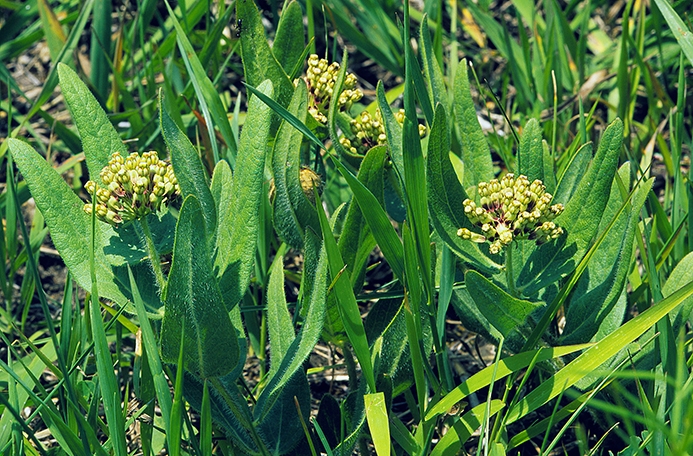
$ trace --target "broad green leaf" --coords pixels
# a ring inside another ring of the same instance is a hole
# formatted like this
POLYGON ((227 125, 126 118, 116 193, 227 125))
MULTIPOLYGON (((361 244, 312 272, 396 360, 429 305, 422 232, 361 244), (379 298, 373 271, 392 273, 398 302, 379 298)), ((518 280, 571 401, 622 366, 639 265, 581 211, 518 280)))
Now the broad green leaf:
POLYGON ((61 89, 80 134, 90 177, 94 181, 101 182, 99 175, 102 169, 107 165, 111 155, 115 152, 120 152, 124 157, 128 155, 128 151, 117 132, 98 102, 84 83, 74 71, 66 65, 60 63, 57 68, 61 89))
POLYGON ((517 174, 526 176, 531 183, 536 179, 544 181, 544 171, 545 167, 542 143, 542 131, 538 121, 532 117, 527 123, 522 131, 522 135, 520 141, 517 163, 517 174))
POLYGON ((556 189, 553 200, 554 203, 560 203, 565 206, 577 189, 581 180, 587 172, 592 155, 593 149, 592 143, 587 143, 580 147, 573 156, 567 168, 563 174, 556 189))
POLYGON ((512 297, 496 285, 474 270, 469 270, 465 275, 465 282, 469 293, 480 311, 486 318, 509 342, 519 336, 524 340, 530 331, 527 327, 527 320, 531 313, 542 306, 542 303, 536 303, 512 297))
POLYGON ((311 296, 307 298, 309 302, 304 324, 298 334, 289 347, 277 371, 261 394, 255 412, 255 416, 259 421, 263 421, 272 408, 287 383, 302 367, 304 361, 309 356, 318 340, 322 331, 325 316, 328 269, 328 260, 324 247, 321 251, 315 273, 311 296))
POLYGON ((561 370, 545 381, 509 410, 506 419, 508 424, 515 422, 534 410, 543 405, 580 380, 590 375, 602 365, 655 325, 660 319, 664 317, 693 295, 693 281, 686 285, 626 323, 618 329, 598 342, 561 370))
MULTIPOLYGON (((227 220, 231 209, 231 202, 233 198, 233 175, 230 167, 227 161, 222 160, 217 163, 213 172, 210 190, 216 208, 217 220, 227 220)), ((221 224, 219 223, 216 227, 218 237, 221 224)))
POLYGON ((275 99, 281 106, 288 106, 294 87, 287 74, 275 57, 267 42, 260 14, 254 1, 237 1, 236 6, 236 12, 238 20, 241 24, 240 38, 243 64, 246 82, 251 86, 258 87, 261 82, 267 79, 271 80, 275 93, 275 99))
POLYGON ((440 103, 448 109, 450 108, 447 91, 441 66, 436 57, 431 43, 430 34, 428 26, 428 16, 424 14, 420 27, 419 47, 421 51, 421 57, 423 64, 424 75, 427 85, 429 99, 432 106, 435 106, 440 103))
MULTIPOLYGON (((241 421, 250 421, 252 417, 245 397, 241 395, 236 384, 238 375, 232 377, 228 376, 220 378, 219 381, 209 381, 210 410, 215 424, 219 426, 238 448, 241 454, 254 455, 260 454, 248 429, 243 425, 241 421)), ((204 380, 186 370, 184 380, 184 389, 185 399, 194 408, 199 411, 202 407, 204 391, 204 380)))
MULTIPOLYGON (((652 180, 642 184, 633 197, 630 210, 623 211, 589 262, 586 271, 581 277, 571 295, 571 299, 566 306, 566 323, 562 336, 563 343, 585 342, 594 338, 598 340, 617 329, 624 317, 622 306, 616 306, 622 299, 622 293, 626 278, 631 269, 631 261, 635 247, 634 238, 641 208, 651 188, 652 180), (620 315, 610 316, 616 310, 620 315)), ((630 180, 630 165, 625 164, 616 176, 612 185, 610 196, 601 221, 600 232, 605 229, 613 217, 617 215, 624 201, 618 179, 626 183, 630 180)))
POLYGON ((271 363, 269 377, 270 379, 276 373, 282 360, 286 354, 289 347, 295 338, 291 316, 288 310, 284 288, 283 256, 277 255, 272 263, 267 293, 267 326, 269 334, 270 348, 270 359, 271 363))
POLYGON ((338 160, 334 159, 334 163, 349 185, 354 195, 355 200, 359 205, 371 231, 382 251, 385 258, 388 262, 394 274, 401 282, 404 276, 404 256, 402 243, 394 229, 387 215, 375 196, 342 164, 338 160))
POLYGON ((492 417, 505 407, 505 403, 497 399, 492 399, 489 404, 483 403, 478 405, 466 413, 457 421, 453 425, 447 432, 438 442, 431 453, 431 456, 456 456, 462 447, 462 446, 481 425, 486 419, 486 410, 490 409, 489 417, 492 417))
POLYGON ((176 31, 176 40, 190 79, 193 85, 206 125, 210 141, 212 145, 215 161, 221 158, 217 148, 216 135, 214 127, 218 127, 225 142, 231 153, 232 158, 235 154, 236 146, 234 136, 226 113, 227 111, 222 102, 218 92, 209 78, 193 47, 170 6, 166 3, 170 18, 176 31))
MULTIPOLYGON (((163 106, 161 96, 159 100, 161 129, 168 148, 176 177, 181 188, 181 195, 183 199, 193 194, 201 206, 206 225, 212 235, 216 234, 212 228, 217 226, 217 216, 215 202, 209 188, 208 176, 198 153, 188 138, 178 127, 163 106)), ((214 244, 214 235, 208 240, 209 246, 214 244)))
POLYGON ((283 68, 286 73, 290 75, 292 71, 300 61, 305 45, 305 34, 303 22, 303 16, 300 4, 295 1, 291 1, 283 10, 278 23, 275 37, 272 48, 273 54, 277 61, 283 68))
POLYGON ((591 344, 546 348, 542 348, 513 355, 502 359, 496 364, 489 365, 460 384, 427 410, 424 421, 430 421, 449 410, 456 404, 471 394, 490 385, 492 381, 497 382, 508 375, 526 368, 531 364, 560 357, 591 347, 591 344))
POLYGON ((377 456, 389 456, 391 447, 390 436, 390 432, 387 407, 384 395, 382 392, 368 394, 364 396, 366 415, 369 428, 377 456))
POLYGON ((499 341, 502 337, 500 332, 496 329, 480 311, 477 305, 466 288, 457 288, 453 290, 451 302, 456 313, 462 322, 465 328, 480 335, 488 340, 499 341))
MULTIPOLYGON (((364 324, 370 345, 375 346, 379 344, 376 361, 374 367, 378 376, 383 375, 392 378, 393 394, 396 396, 411 386, 413 379, 407 335, 405 318, 401 298, 380 299, 370 308, 364 324)), ((424 347, 430 347, 432 343, 432 336, 424 340, 424 347)))
POLYGON ((563 213, 555 219, 555 223, 563 228, 566 234, 557 240, 542 245, 533 252, 520 272, 517 281, 517 288, 526 296, 531 296, 541 289, 573 271, 579 261, 587 251, 590 243, 596 234, 603 213, 609 197, 609 192, 615 173, 623 137, 623 123, 618 119, 609 125, 602 136, 598 150, 586 174, 581 180, 576 192, 568 202, 563 213))
POLYGON ((465 171, 463 184, 466 189, 475 186, 482 181, 488 181, 494 177, 492 160, 489 145, 479 123, 474 102, 471 96, 467 66, 467 62, 464 58, 459 64, 455 77, 454 96, 454 110, 457 129, 461 146, 461 157, 465 166, 465 171))
MULTIPOLYGON (((339 249, 352 281, 352 286, 355 292, 359 291, 362 287, 365 270, 369 256, 376 244, 375 240, 357 202, 353 201, 349 207, 339 240, 339 249)), ((383 146, 376 146, 368 151, 361 164, 357 177, 374 195, 381 204, 384 200, 383 190, 384 184, 383 175, 387 149, 383 146)))
POLYGON ((346 332, 360 365, 364 376, 372 392, 376 392, 375 378, 368 344, 359 308, 353 291, 349 274, 344 268, 345 266, 326 216, 319 201, 316 201, 317 209, 323 235, 325 250, 327 255, 330 273, 333 281, 332 285, 338 304, 338 310, 346 332))
POLYGON ((431 223, 442 240, 459 256, 482 270, 489 272, 497 271, 500 266, 483 254, 479 248, 478 244, 463 240, 456 235, 458 229, 464 227, 472 229, 471 223, 464 213, 462 202, 468 197, 457 176, 449 158, 450 150, 450 138, 447 119, 443 105, 438 105, 429 136, 427 159, 427 184, 431 223))
MULTIPOLYGON (((259 211, 263 187, 265 159, 272 113, 269 107, 256 97, 250 97, 247 117, 241 135, 233 180, 232 200, 230 208, 224 217, 219 216, 216 255, 214 264, 225 305, 230 309, 238 303, 246 290, 252 273, 259 227, 259 211)), ((257 88, 270 97, 272 93, 272 83, 266 80, 257 88)))
MULTIPOLYGON (((301 146, 303 139, 302 133, 285 120, 280 125, 274 146, 272 158, 272 168, 274 179, 275 192, 274 207, 274 225, 281 238, 294 248, 302 248, 306 227, 310 227, 314 230, 318 231, 319 223, 314 205, 306 196, 301 185, 301 146)), ((307 92, 305 84, 300 83, 295 90, 288 108, 289 112, 298 118, 301 123, 305 122, 307 114, 307 92)))
POLYGON ((309 421, 311 403, 310 388, 305 373, 301 370, 297 370, 288 380, 277 394, 272 396, 271 406, 267 406, 264 401, 271 396, 261 396, 253 411, 258 420, 256 426, 259 435, 267 448, 271 448, 278 454, 288 454, 305 436, 298 414, 297 403, 300 408, 303 421, 309 421))
MULTIPOLYGON (((89 264, 90 246, 88 241, 91 236, 91 218, 83 210, 84 202, 77 197, 60 175, 51 167, 45 159, 24 142, 10 138, 7 142, 11 153, 19 169, 27 183, 37 206, 43 214, 51 233, 51 238, 62 259, 80 286, 90 291, 92 283, 89 264)), ((96 226, 98 243, 102 243, 105 249, 98 249, 94 252, 95 272, 101 296, 112 300, 124 306, 130 299, 126 294, 129 287, 123 282, 119 282, 114 275, 110 262, 104 252, 110 244, 108 232, 113 233, 112 229, 99 222, 96 226)))
POLYGON ((210 253, 207 246, 206 228, 201 206, 195 197, 191 195, 186 198, 180 211, 172 262, 167 285, 164 294, 166 308, 161 330, 162 356, 165 362, 176 363, 180 349, 180 339, 183 329, 185 336, 184 356, 187 368, 205 378, 217 377, 227 374, 235 367, 240 355, 236 332, 230 320, 220 291, 213 273, 210 253))

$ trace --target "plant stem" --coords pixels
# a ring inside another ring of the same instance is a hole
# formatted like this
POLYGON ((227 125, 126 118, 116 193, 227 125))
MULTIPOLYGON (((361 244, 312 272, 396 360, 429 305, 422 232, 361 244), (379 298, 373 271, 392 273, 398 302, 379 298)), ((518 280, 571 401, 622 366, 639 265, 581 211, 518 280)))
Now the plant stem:
POLYGON ((143 232, 146 246, 149 256, 150 262, 160 290, 163 290, 166 282, 166 279, 161 268, 161 264, 159 255, 156 249, 146 216, 139 218, 139 221, 143 232))
POLYGON ((506 251, 506 259, 505 263, 506 277, 507 287, 510 294, 514 297, 518 297, 518 293, 515 285, 513 270, 512 249, 513 251, 514 242, 507 247, 506 251))

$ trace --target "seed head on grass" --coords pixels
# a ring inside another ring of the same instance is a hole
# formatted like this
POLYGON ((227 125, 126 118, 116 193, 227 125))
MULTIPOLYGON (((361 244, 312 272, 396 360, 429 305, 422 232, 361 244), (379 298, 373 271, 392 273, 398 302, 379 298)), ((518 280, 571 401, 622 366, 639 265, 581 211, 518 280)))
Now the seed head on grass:
POLYGON ((553 197, 546 189, 541 180, 534 180, 531 184, 525 175, 521 175, 516 178, 514 174, 508 173, 500 180, 494 179, 489 182, 480 182, 477 187, 480 198, 479 204, 467 198, 463 203, 464 212, 473 225, 481 229, 481 235, 466 228, 460 228, 457 233, 461 238, 479 243, 490 242, 489 250, 493 254, 498 254, 514 240, 527 239, 533 240, 539 245, 557 238, 563 234, 563 229, 552 222, 564 209, 562 204, 550 205, 553 197))
POLYGON ((180 195, 181 190, 173 171, 171 164, 159 159, 157 152, 152 151, 141 154, 133 153, 124 159, 118 151, 112 154, 107 166, 100 173, 101 180, 106 187, 100 187, 96 182, 91 180, 86 183, 85 188, 90 195, 96 194, 96 205, 89 203, 85 204, 84 211, 89 214, 95 212, 98 219, 114 226, 141 218, 151 213, 159 211, 169 201, 180 195))
MULTIPOLYGON (((327 116, 335 85, 338 76, 340 65, 336 62, 330 63, 325 59, 320 59, 317 55, 313 54, 308 58, 308 67, 305 78, 309 91, 309 113, 321 124, 327 124, 327 116)), ((361 99, 363 95, 362 91, 356 87, 357 79, 355 75, 351 73, 347 73, 338 100, 338 107, 341 109, 349 109, 353 103, 361 99)))

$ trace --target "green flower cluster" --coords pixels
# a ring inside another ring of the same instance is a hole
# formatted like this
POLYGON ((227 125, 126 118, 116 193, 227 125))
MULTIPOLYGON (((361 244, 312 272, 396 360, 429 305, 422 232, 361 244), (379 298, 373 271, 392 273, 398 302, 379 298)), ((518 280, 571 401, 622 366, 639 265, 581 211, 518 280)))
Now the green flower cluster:
POLYGON ((106 187, 102 189, 96 182, 89 180, 84 187, 90 195, 96 194, 96 205, 89 203, 85 204, 84 211, 89 214, 95 212, 98 219, 115 226, 119 224, 143 217, 158 210, 168 201, 180 195, 181 190, 173 171, 171 164, 159 159, 157 152, 152 151, 141 154, 133 153, 124 159, 119 152, 113 153, 108 164, 100 173, 101 180, 106 187))
MULTIPOLYGON (((350 124, 351 134, 350 139, 346 136, 341 136, 339 140, 341 145, 354 154, 363 155, 374 146, 386 144, 387 138, 381 112, 378 107, 372 117, 366 110, 356 119, 351 120, 350 124)), ((405 113, 404 109, 401 109, 394 114, 395 118, 401 126, 404 121, 405 113)), ((426 136, 427 130, 424 125, 419 124, 418 126, 420 137, 426 136)))
POLYGON ((477 184, 480 198, 480 205, 467 198, 463 203, 464 212, 472 223, 481 229, 483 234, 474 233, 465 228, 460 228, 457 233, 461 238, 481 243, 487 241, 491 243, 489 251, 493 254, 499 253, 515 239, 533 239, 539 245, 557 238, 563 234, 563 229, 554 223, 553 219, 565 209, 562 204, 550 205, 553 197, 546 189, 541 180, 534 180, 531 184, 525 175, 521 175, 516 178, 513 173, 508 173, 499 181, 495 179, 477 184))
MULTIPOLYGON (((329 107, 340 66, 337 62, 330 63, 325 59, 320 59, 317 55, 313 54, 308 58, 308 67, 305 78, 309 91, 309 112, 319 123, 326 124, 328 120, 327 115, 329 111, 329 107)), ((362 91, 356 87, 357 79, 355 75, 351 73, 347 73, 338 101, 338 107, 341 109, 349 109, 351 105, 361 99, 363 95, 362 91)))

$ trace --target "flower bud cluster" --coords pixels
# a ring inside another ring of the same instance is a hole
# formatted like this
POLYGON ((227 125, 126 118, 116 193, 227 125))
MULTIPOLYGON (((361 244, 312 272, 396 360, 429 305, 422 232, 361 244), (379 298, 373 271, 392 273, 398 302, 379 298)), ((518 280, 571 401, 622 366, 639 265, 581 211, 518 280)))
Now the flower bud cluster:
MULTIPOLYGON (((319 123, 326 124, 328 120, 327 115, 329 111, 329 106, 332 98, 334 86, 338 76, 340 65, 336 62, 330 63, 325 59, 320 59, 317 55, 313 54, 308 58, 308 67, 305 78, 309 91, 309 112, 319 123)), ((339 95, 338 104, 339 109, 349 109, 353 103, 361 99, 363 95, 362 91, 356 87, 357 79, 355 75, 351 73, 347 73, 343 84, 342 91, 339 95)))
POLYGON ((173 171, 171 164, 159 159, 157 152, 152 151, 141 154, 133 153, 124 159, 119 152, 113 153, 107 165, 100 173, 101 180, 106 187, 100 187, 96 182, 89 180, 84 187, 90 195, 96 195, 96 205, 89 203, 85 204, 84 211, 89 214, 95 212, 98 219, 115 226, 121 223, 143 217, 158 210, 170 200, 180 195, 181 190, 173 171))
MULTIPOLYGON (((339 140, 340 144, 353 154, 364 155, 371 148, 377 145, 381 145, 386 144, 387 138, 381 112, 378 107, 372 117, 366 110, 356 119, 351 120, 350 125, 351 133, 351 137, 341 136, 339 140)), ((405 116, 405 111, 401 109, 393 115, 399 124, 403 124, 405 116)), ((426 136, 427 130, 424 125, 419 124, 418 128, 420 137, 426 136)))
POLYGON ((479 205, 467 198, 463 203, 464 212, 472 223, 481 229, 482 234, 474 233, 465 228, 460 228, 457 233, 461 238, 481 243, 487 241, 491 243, 489 251, 493 254, 498 254, 515 239, 532 239, 539 245, 557 238, 563 234, 563 229, 552 222, 564 209, 562 204, 551 205, 553 196, 545 191, 545 187, 540 179, 530 183, 525 175, 521 175, 516 178, 513 173, 508 173, 500 180, 494 179, 489 182, 480 182, 477 188, 480 199, 479 205))

